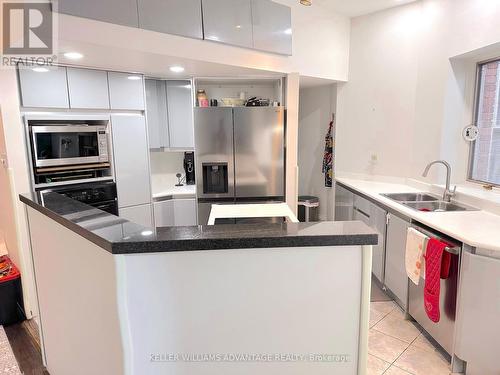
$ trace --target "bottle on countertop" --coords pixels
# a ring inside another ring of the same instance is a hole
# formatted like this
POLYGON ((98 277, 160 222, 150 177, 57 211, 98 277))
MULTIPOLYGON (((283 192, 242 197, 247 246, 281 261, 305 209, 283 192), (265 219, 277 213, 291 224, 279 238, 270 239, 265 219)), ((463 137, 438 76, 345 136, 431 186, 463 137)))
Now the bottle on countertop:
POLYGON ((206 90, 200 89, 198 90, 197 91, 197 98, 198 106, 201 107, 209 107, 209 103, 208 98, 205 91, 206 90))

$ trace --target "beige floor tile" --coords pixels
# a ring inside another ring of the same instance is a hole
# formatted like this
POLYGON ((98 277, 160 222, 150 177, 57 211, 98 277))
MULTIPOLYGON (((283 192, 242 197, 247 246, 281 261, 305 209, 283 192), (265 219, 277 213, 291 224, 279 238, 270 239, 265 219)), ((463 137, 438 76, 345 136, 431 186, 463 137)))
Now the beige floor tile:
POLYGON ((369 336, 368 349, 369 354, 373 355, 387 362, 393 363, 398 357, 409 345, 409 344, 403 341, 393 337, 384 334, 375 330, 371 329, 369 332, 369 336))
POLYGON ((431 352, 435 352, 437 350, 435 346, 428 340, 424 334, 420 334, 417 338, 412 344, 412 345, 424 350, 426 350, 431 352))
POLYGON ((376 330, 399 339, 404 341, 410 343, 419 336, 420 332, 418 328, 410 321, 404 320, 404 315, 400 309, 396 308, 373 327, 376 330))
POLYGON ((382 313, 376 310, 372 307, 370 307, 370 311, 369 326, 371 328, 386 316, 382 313))
POLYGON ((391 366, 383 375, 410 375, 412 374, 399 368, 395 366, 391 366))
POLYGON ((390 365, 390 363, 389 363, 369 354, 368 356, 367 367, 367 375, 380 375, 384 373, 384 371, 388 369, 390 365))
POLYGON ((450 364, 437 352, 431 352, 414 346, 410 346, 397 360, 394 365, 416 375, 449 375, 450 371, 450 364))
POLYGON ((371 309, 381 314, 386 315, 393 311, 395 309, 396 305, 393 301, 386 301, 382 302, 371 302, 370 305, 371 309))

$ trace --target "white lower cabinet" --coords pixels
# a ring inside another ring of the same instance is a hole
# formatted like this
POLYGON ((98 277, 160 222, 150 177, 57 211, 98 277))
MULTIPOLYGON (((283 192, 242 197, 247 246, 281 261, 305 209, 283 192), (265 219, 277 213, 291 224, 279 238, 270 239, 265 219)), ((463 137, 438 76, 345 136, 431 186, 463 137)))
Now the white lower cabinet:
POLYGON ((154 209, 155 227, 181 226, 190 226, 197 225, 196 203, 196 199, 171 199, 154 203, 154 209))
POLYGON ((164 200, 166 201, 154 202, 154 211, 155 227, 166 227, 175 225, 174 218, 174 209, 173 200, 164 200))
POLYGON ((460 288, 458 298, 458 310, 456 324, 455 352, 463 360, 467 361, 467 374, 475 375, 492 374, 500 374, 500 362, 498 358, 498 351, 500 347, 500 259, 493 258, 462 251, 460 288))
POLYGON ((336 220, 346 221, 353 220, 362 221, 376 231, 378 235, 378 243, 373 246, 372 265, 372 272, 379 282, 384 283, 385 249, 385 242, 387 219, 387 212, 375 204, 360 196, 340 186, 336 186, 336 220))
POLYGON ((387 228, 386 243, 385 272, 385 286, 394 294, 402 308, 407 309, 408 289, 408 278, 406 273, 405 260, 406 239, 407 233, 410 223, 392 214, 389 217, 387 228))
POLYGON ((352 192, 337 184, 335 187, 335 221, 349 221, 353 220, 353 205, 354 195, 352 192))
POLYGON ((174 199, 174 212, 175 226, 188 226, 197 225, 196 203, 196 199, 174 199))
POLYGON ((123 208, 119 208, 119 216, 125 219, 140 225, 151 228, 153 227, 153 221, 152 208, 151 204, 145 204, 147 205, 142 205, 123 208))
POLYGON ((376 231, 378 235, 378 244, 373 246, 372 267, 372 271, 373 275, 377 278, 379 282, 384 283, 384 274, 385 252, 385 242, 387 219, 387 212, 383 209, 372 203, 370 205, 370 219, 369 223, 370 227, 376 231))

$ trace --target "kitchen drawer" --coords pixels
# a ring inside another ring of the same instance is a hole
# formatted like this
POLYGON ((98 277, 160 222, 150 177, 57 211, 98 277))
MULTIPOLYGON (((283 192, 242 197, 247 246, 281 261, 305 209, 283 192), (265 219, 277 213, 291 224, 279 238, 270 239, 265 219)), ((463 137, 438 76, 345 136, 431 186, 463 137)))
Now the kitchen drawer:
POLYGON ((354 194, 350 191, 346 189, 338 184, 336 184, 335 189, 335 221, 349 221, 353 220, 353 208, 354 194))
POLYGON ((368 216, 370 216, 370 208, 372 204, 371 202, 364 198, 358 195, 354 194, 353 203, 354 207, 368 216))

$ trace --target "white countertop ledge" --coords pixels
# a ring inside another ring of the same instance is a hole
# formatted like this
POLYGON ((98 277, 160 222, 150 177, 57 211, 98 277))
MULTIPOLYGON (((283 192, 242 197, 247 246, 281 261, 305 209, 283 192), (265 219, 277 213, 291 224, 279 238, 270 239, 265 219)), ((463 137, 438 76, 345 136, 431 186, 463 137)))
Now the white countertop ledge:
POLYGON ((422 212, 414 210, 381 195, 385 193, 398 193, 424 191, 402 183, 387 182, 368 180, 346 177, 337 177, 336 181, 400 213, 404 216, 408 217, 471 246, 482 249, 489 250, 500 251, 500 216, 482 210, 478 211, 438 212, 422 212))
POLYGON ((196 194, 196 185, 185 185, 181 186, 172 186, 153 192, 152 199, 158 199, 166 197, 171 196, 178 198, 189 197, 194 197, 196 194))

